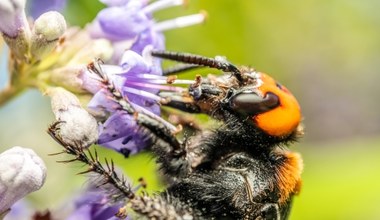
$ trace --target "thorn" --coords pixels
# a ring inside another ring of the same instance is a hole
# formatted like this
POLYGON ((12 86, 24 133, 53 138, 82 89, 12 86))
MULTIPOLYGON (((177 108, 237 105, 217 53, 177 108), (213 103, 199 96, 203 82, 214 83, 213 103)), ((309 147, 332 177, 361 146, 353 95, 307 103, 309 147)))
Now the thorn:
POLYGON ((111 166, 113 172, 115 169, 114 162, 111 158, 111 166))
POLYGON ((66 151, 62 151, 60 152, 48 154, 48 156, 54 156, 67 153, 66 151))
POLYGON ((81 175, 89 173, 94 171, 92 170, 94 169, 90 168, 89 169, 78 173, 75 175, 81 175))
POLYGON ((109 177, 107 176, 105 177, 104 178, 103 182, 101 182, 101 183, 96 186, 99 187, 100 187, 110 183, 109 181, 109 177))
POLYGON ((105 162, 106 165, 108 170, 111 171, 109 163, 107 158, 104 158, 105 162))
POLYGON ((58 163, 69 163, 79 160, 77 158, 73 158, 75 159, 67 160, 55 161, 58 163))
MULTIPOLYGON (((91 161, 95 162, 95 160, 93 155, 94 154, 90 152, 92 151, 88 151, 88 154, 91 160, 91 161)), ((95 152, 96 154, 96 151, 95 152)))
POLYGON ((63 141, 55 131, 56 130, 52 130, 50 127, 47 132, 57 143, 66 148, 67 144, 63 141))
POLYGON ((95 156, 95 161, 98 162, 99 160, 98 153, 95 148, 94 152, 95 156))

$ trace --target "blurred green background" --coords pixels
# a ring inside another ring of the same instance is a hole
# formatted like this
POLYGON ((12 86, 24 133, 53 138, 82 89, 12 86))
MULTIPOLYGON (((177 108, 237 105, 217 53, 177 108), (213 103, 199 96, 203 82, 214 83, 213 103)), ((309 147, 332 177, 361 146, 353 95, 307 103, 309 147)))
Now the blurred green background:
MULTIPOLYGON (((379 84, 380 78, 380 0, 311 0, 307 1, 259 0, 192 0, 187 7, 180 7, 159 12, 156 16, 158 21, 206 10, 208 14, 208 22, 199 26, 165 32, 168 50, 191 52, 208 56, 223 55, 236 64, 250 65, 261 71, 268 73, 288 87, 298 99, 303 111, 306 136, 291 149, 302 153, 304 160, 303 187, 300 195, 295 199, 291 219, 380 219, 380 88, 379 84)), ((53 121, 48 98, 41 96, 37 91, 30 91, 0 109, 0 148, 4 149, 17 145, 34 148, 42 156, 61 150, 45 132, 47 125, 53 121)), ((83 185, 83 178, 73 175, 84 168, 80 165, 64 165, 55 163, 60 157, 45 157, 44 158, 49 168, 48 179, 42 190, 33 194, 30 198, 38 208, 59 207, 64 203, 67 195, 83 185)), ((71 24, 82 25, 93 18, 102 5, 93 1, 70 1, 66 11, 66 18, 71 24)), ((156 172, 151 168, 142 168, 154 162, 150 156, 143 155, 137 158, 128 159, 129 164, 123 166, 131 178, 146 177, 151 191, 161 188, 152 176, 156 172)), ((126 162, 118 155, 113 155, 119 164, 126 162)), ((106 156, 112 152, 105 151, 106 156)), ((206 74, 208 70, 201 72, 206 74)))

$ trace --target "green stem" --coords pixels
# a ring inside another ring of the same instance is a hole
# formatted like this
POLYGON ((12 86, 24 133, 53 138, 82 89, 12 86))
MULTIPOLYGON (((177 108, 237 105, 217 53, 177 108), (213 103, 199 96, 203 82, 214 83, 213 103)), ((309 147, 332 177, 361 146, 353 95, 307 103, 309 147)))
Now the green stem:
POLYGON ((14 98, 23 91, 24 91, 25 87, 21 86, 16 86, 18 87, 12 86, 7 86, 7 87, 0 91, 0 107, 1 107, 14 98))

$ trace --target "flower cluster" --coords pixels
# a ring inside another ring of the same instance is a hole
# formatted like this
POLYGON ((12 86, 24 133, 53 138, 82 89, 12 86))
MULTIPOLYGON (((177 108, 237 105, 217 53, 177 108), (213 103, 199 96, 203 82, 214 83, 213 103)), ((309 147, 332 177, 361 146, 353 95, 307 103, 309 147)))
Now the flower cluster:
POLYGON ((2 32, 4 40, 6 41, 12 52, 19 60, 27 62, 34 62, 40 60, 53 50, 57 44, 60 37, 62 36, 66 29, 66 22, 62 15, 57 12, 53 11, 48 12, 41 15, 36 19, 32 27, 30 27, 25 14, 25 1, 12 1, 8 0, 0 2, 0 11, 2 15, 2 21, 0 25, 0 31, 2 32))
POLYGON ((160 10, 184 4, 186 0, 158 0, 149 4, 148 0, 103 0, 103 2, 109 6, 98 13, 98 15, 89 27, 89 31, 94 38, 106 38, 112 41, 117 49, 113 58, 118 62, 121 55, 127 49, 134 51, 141 55, 146 46, 149 45, 156 49, 164 49, 165 47, 164 37, 162 33, 164 31, 184 27, 203 22, 205 18, 205 14, 201 13, 187 16, 179 17, 169 20, 158 22, 154 22, 153 13, 160 10))
MULTIPOLYGON (((79 161, 92 166, 88 171, 123 183, 115 188, 125 194, 132 193, 137 189, 129 189, 128 184, 115 176, 113 165, 107 170, 102 167, 96 157, 89 159, 83 151, 95 143, 110 148, 126 156, 137 153, 151 144, 151 135, 137 123, 135 116, 141 112, 159 121, 173 133, 177 128, 160 117, 160 105, 167 100, 158 95, 159 91, 173 91, 180 92, 185 90, 173 84, 192 84, 192 80, 178 80, 162 75, 161 60, 151 57, 151 50, 165 50, 164 31, 189 26, 203 22, 205 18, 204 12, 157 22, 152 14, 160 10, 184 4, 185 0, 157 0, 153 2, 146 0, 101 0, 107 7, 100 11, 94 20, 84 29, 66 26, 65 18, 58 11, 52 11, 64 6, 65 0, 52 1, 43 8, 35 6, 42 3, 37 0, 30 0, 31 14, 34 20, 25 14, 26 0, 2 0, 0 4, 0 13, 2 17, 0 24, 0 31, 10 51, 8 59, 10 76, 8 85, 0 91, 0 107, 28 88, 38 88, 43 94, 50 95, 52 108, 56 121, 49 130, 49 134, 79 161)), ((41 160, 30 150, 17 147, 0 154, 0 218, 5 215, 13 204, 27 194, 40 188, 45 181, 46 169, 41 160)), ((123 204, 111 204, 110 196, 92 187, 80 198, 75 200, 75 207, 70 218, 107 219, 112 217, 123 204)))
MULTIPOLYGON (((160 102, 164 101, 157 94, 159 90, 181 91, 180 87, 167 86, 169 78, 162 75, 161 63, 157 58, 153 58, 150 54, 151 50, 164 49, 164 39, 162 31, 200 23, 206 18, 203 13, 177 18, 156 23, 153 19, 152 13, 165 8, 183 4, 184 0, 161 0, 148 4, 147 1, 130 0, 128 1, 106 1, 110 7, 102 10, 89 28, 94 37, 106 37, 124 51, 120 56, 116 49, 113 59, 119 65, 99 65, 98 74, 90 70, 82 72, 83 87, 94 94, 94 98, 89 102, 89 108, 96 111, 105 110, 112 115, 101 126, 99 139, 98 143, 115 150, 127 156, 143 149, 150 144, 149 136, 137 125, 131 113, 121 110, 115 92, 120 93, 120 99, 128 101, 135 112, 143 112, 154 117, 160 114, 160 102), (125 48, 118 46, 128 43, 129 47, 125 48), (114 91, 110 91, 109 87, 114 87, 114 91)), ((170 83, 181 83, 190 84, 194 81, 182 80, 177 80, 170 83)), ((174 126, 160 119, 170 130, 177 130, 174 126)))
MULTIPOLYGON (((82 68, 95 57, 107 59, 112 55, 112 48, 109 42, 105 39, 91 39, 88 32, 74 27, 67 28, 66 22, 63 16, 57 11, 48 11, 40 15, 34 20, 28 19, 25 12, 26 0, 6 0, 0 2, 0 13, 2 16, 2 22, 0 22, 0 32, 9 49, 10 55, 8 59, 9 65, 9 80, 7 86, 0 91, 0 106, 4 105, 10 100, 26 90, 28 88, 38 88, 43 94, 51 86, 55 87, 59 86, 77 93, 84 93, 85 91, 81 86, 81 82, 77 76, 82 68)), ((52 5, 35 2, 37 4, 49 7, 52 5)))

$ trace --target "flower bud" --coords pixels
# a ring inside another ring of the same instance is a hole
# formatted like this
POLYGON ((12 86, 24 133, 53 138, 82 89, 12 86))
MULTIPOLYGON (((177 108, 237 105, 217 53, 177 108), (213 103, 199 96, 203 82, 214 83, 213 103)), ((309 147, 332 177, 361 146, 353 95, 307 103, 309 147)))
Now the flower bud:
POLYGON ((32 31, 31 50, 32 55, 34 59, 38 60, 42 58, 49 53, 56 47, 60 37, 63 35, 66 29, 66 22, 63 16, 59 13, 55 11, 50 11, 43 14, 35 20, 34 26, 32 31))
POLYGON ((84 109, 82 108, 78 99, 75 95, 60 87, 56 87, 47 90, 47 94, 51 97, 52 110, 58 122, 59 130, 59 134, 63 141, 68 144, 84 148, 88 147, 92 144, 96 142, 98 138, 98 125, 96 119, 84 109))
POLYGON ((0 0, 0 13, 1 17, 0 28, 0 32, 2 32, 3 37, 5 41, 8 45, 13 54, 18 58, 24 60, 28 51, 30 38, 30 28, 27 21, 24 9, 25 9, 26 0, 0 0))
POLYGON ((84 89, 86 88, 82 88, 83 80, 78 76, 86 69, 86 65, 77 65, 73 66, 66 66, 61 68, 53 69, 49 74, 50 81, 54 84, 63 87, 68 90, 75 93, 89 93, 84 89))
POLYGON ((46 166, 42 160, 33 150, 16 146, 0 154, 0 215, 10 209, 10 208, 14 203, 28 194, 41 188, 44 183, 46 175, 46 166))
POLYGON ((0 30, 1 32, 9 37, 14 38, 17 36, 20 29, 25 28, 29 28, 26 18, 25 12, 25 8, 26 0, 4 0, 0 1, 0 13, 2 16, 2 21, 0 24, 0 30))

